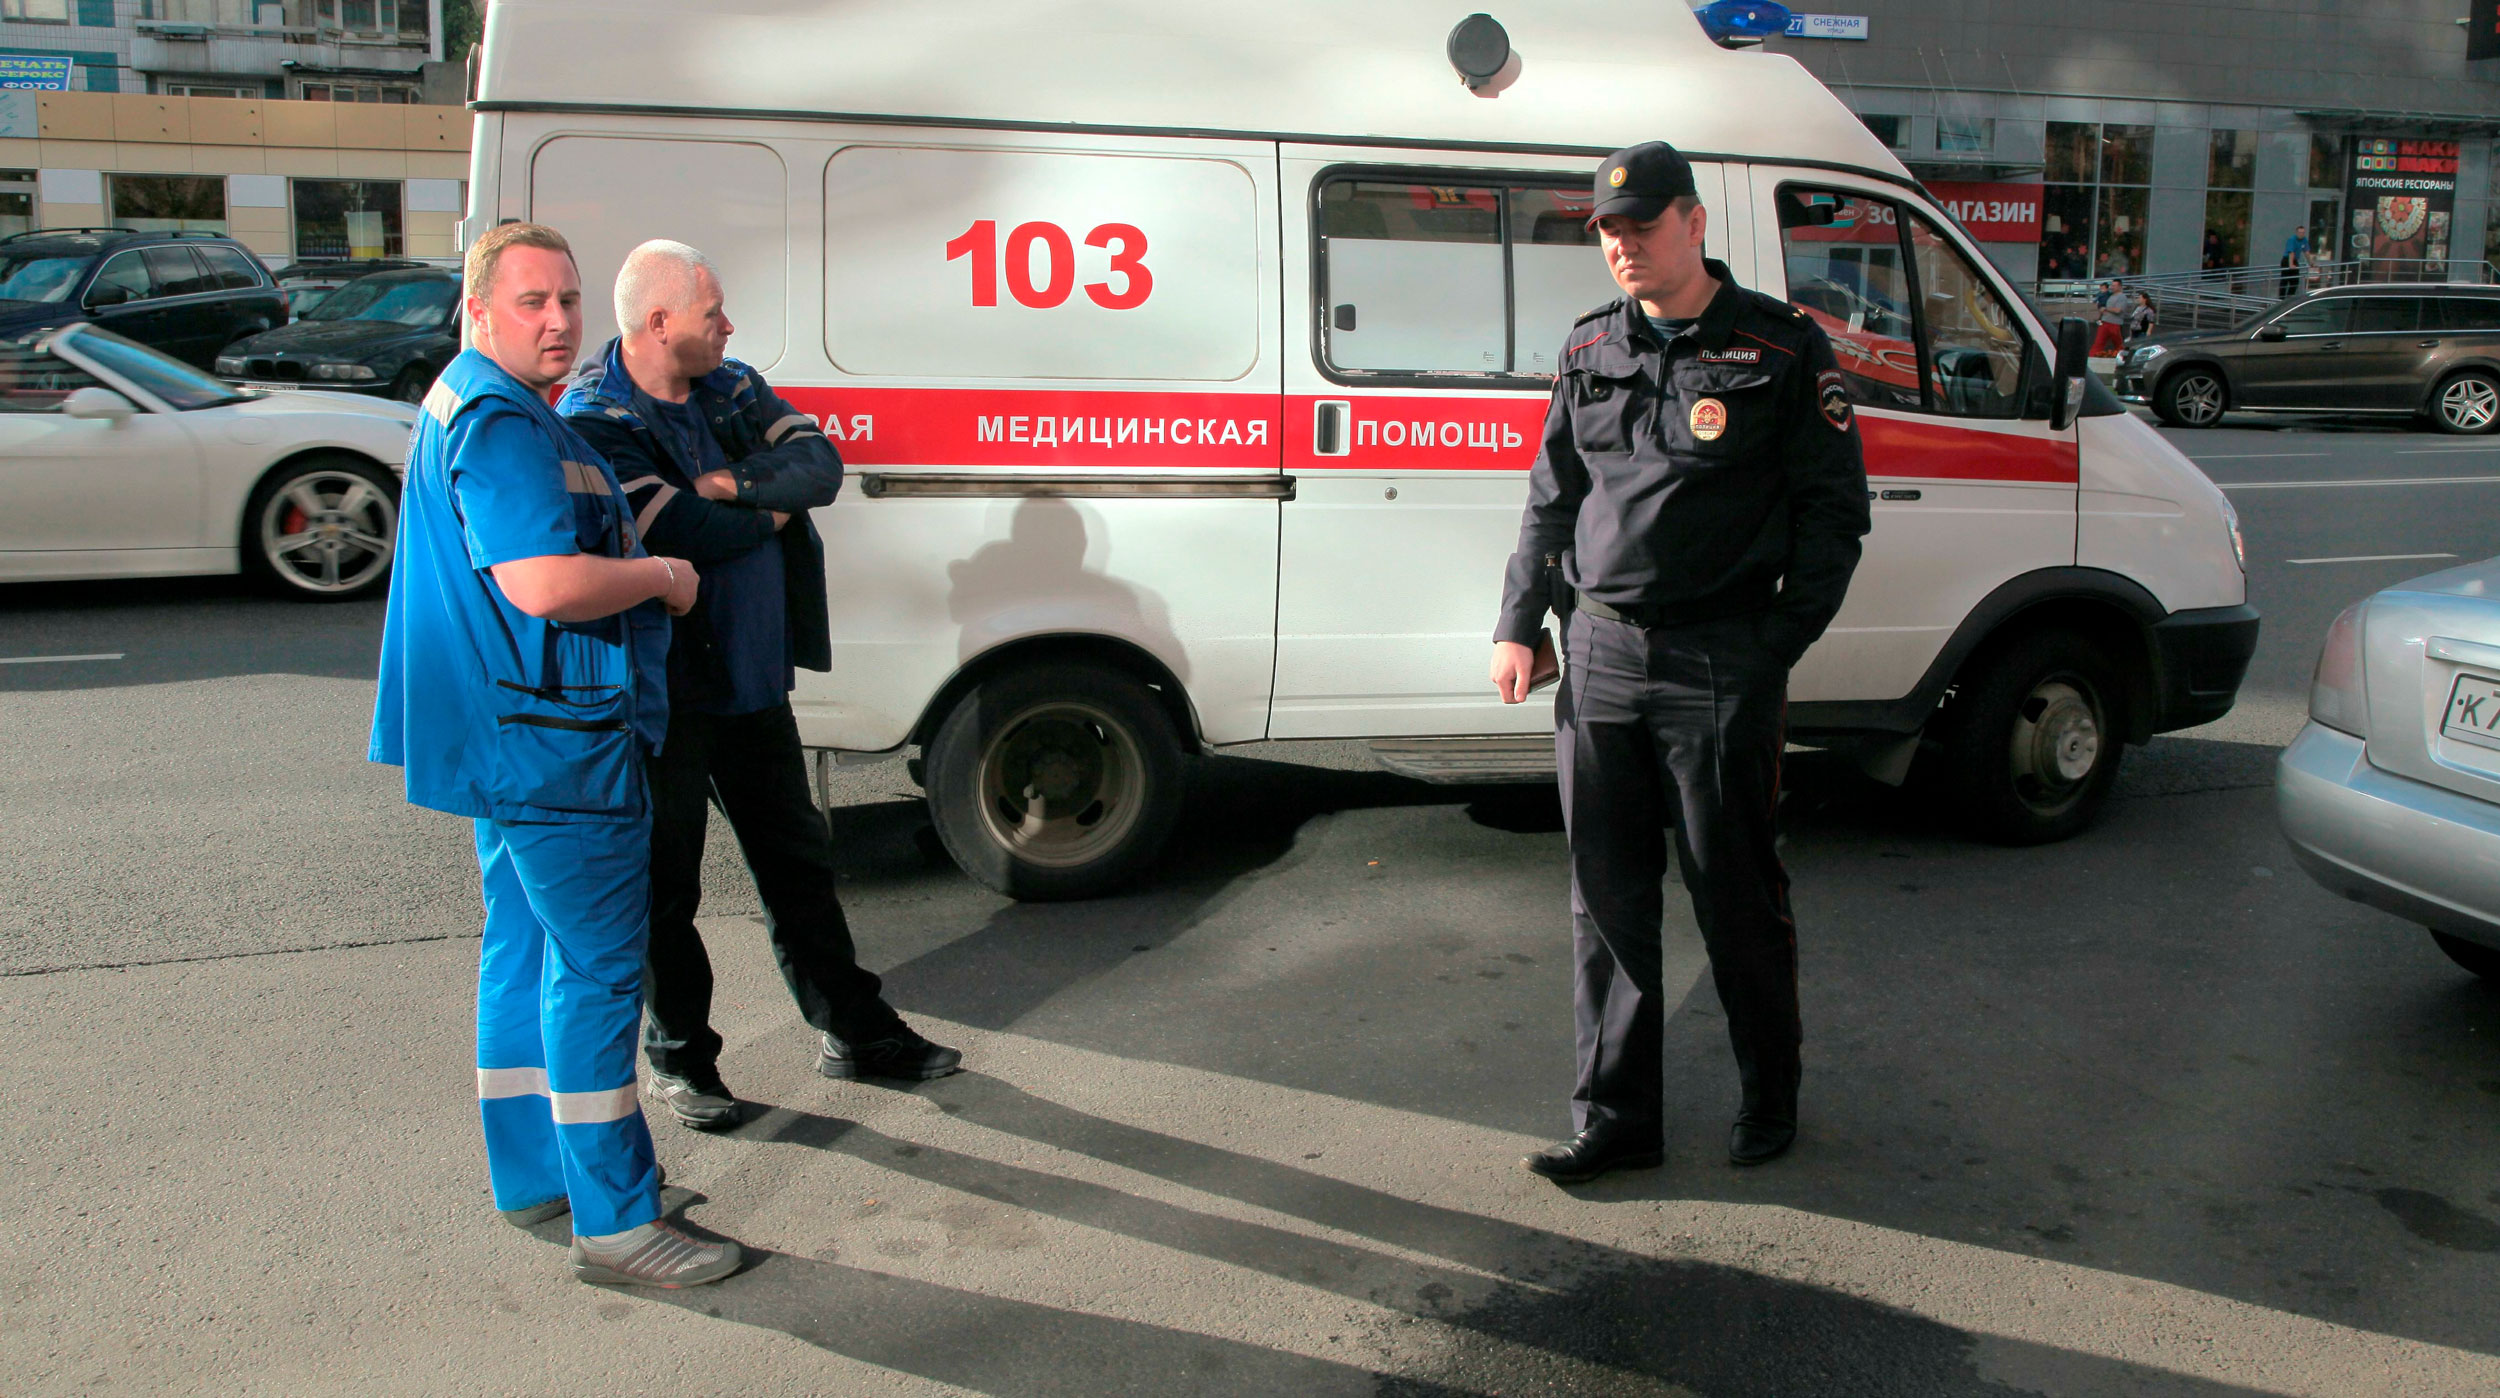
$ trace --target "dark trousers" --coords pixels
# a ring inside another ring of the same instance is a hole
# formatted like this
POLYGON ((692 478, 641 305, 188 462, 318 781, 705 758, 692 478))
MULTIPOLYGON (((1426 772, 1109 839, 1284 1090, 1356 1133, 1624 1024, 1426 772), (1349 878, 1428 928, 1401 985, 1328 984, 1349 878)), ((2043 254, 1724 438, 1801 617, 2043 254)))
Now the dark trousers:
POLYGON ((882 998, 879 978, 859 966, 850 930, 838 900, 829 837, 809 791, 804 755, 791 709, 785 705, 728 717, 673 708, 664 746, 648 763, 652 804, 650 935, 645 965, 647 1015, 642 1041, 653 1069, 676 1077, 712 1073, 723 1042, 707 1023, 713 988, 712 967, 696 926, 708 805, 717 804, 729 822, 760 893, 775 959, 807 1023, 850 1043, 870 1042, 891 1033, 900 1020, 882 998))
POLYGON ((1786 875, 1775 850, 1775 812, 1784 735, 1787 665, 1761 642, 1755 617, 1651 630, 1579 612, 1566 627, 1569 666, 1557 699, 1557 761, 1572 864, 1578 1081, 1572 1098, 1575 1130, 1607 1123, 1641 1141, 1659 1140, 1663 1110, 1662 920, 1670 827, 1726 1019, 1744 1089, 1743 1114, 1762 1122, 1794 1121, 1801 1041, 1795 936, 1786 875))

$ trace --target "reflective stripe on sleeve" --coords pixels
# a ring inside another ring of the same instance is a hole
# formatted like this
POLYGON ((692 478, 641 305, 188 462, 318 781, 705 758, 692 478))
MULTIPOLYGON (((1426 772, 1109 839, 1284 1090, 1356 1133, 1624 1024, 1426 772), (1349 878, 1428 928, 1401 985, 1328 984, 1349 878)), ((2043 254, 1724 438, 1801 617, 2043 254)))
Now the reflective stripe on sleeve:
POLYGON ((656 476, 645 476, 623 483, 623 488, 628 495, 647 487, 656 487, 641 511, 634 517, 638 535, 647 537, 651 527, 659 512, 680 492, 677 488, 666 483, 656 476))
POLYGON ((423 398, 421 405, 424 411, 435 418, 443 426, 447 428, 463 402, 447 383, 438 379, 423 398))
POLYGON ((639 1111, 636 1084, 629 1083, 619 1088, 596 1091, 551 1093, 553 1118, 557 1124, 595 1124, 620 1120, 639 1111))
POLYGON ((480 1068, 476 1071, 480 1101, 531 1095, 546 1096, 550 1091, 545 1069, 538 1067, 513 1067, 509 1068, 480 1068))
POLYGON ((815 420, 806 414, 792 413, 775 423, 766 430, 767 444, 777 445, 787 435, 801 429, 815 429, 815 420))
POLYGON ((561 462, 568 492, 604 496, 612 493, 604 473, 594 466, 568 459, 561 462))

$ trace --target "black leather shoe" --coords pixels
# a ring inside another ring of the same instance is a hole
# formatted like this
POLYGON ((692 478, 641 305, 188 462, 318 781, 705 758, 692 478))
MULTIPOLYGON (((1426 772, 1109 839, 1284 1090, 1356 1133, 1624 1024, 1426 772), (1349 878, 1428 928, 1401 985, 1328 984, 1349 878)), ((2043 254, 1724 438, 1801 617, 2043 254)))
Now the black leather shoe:
POLYGON ((846 1080, 870 1077, 915 1081, 934 1080, 960 1071, 961 1052, 934 1043, 899 1023, 893 1033, 875 1041, 850 1045, 828 1033, 821 1036, 818 1072, 828 1078, 846 1080))
POLYGON ((1522 1160, 1526 1169, 1561 1185, 1588 1182, 1614 1170, 1656 1168, 1664 1162, 1662 1146, 1619 1139, 1602 1127, 1590 1127, 1568 1140, 1534 1153, 1522 1160))
POLYGON ((1786 1153, 1796 1139, 1797 1129, 1794 1122, 1756 1122, 1740 1118, 1731 1130, 1729 1158, 1733 1165, 1747 1167, 1763 1164, 1786 1153))

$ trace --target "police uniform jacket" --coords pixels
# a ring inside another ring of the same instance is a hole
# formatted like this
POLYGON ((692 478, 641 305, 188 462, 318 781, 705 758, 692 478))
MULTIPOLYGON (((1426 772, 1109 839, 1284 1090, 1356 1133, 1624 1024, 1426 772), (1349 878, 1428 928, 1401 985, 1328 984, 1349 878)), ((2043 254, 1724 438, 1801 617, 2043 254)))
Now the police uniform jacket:
POLYGON ((1569 587, 1645 625, 1673 625, 1759 614, 1765 644, 1792 666, 1838 611, 1870 524, 1859 435, 1848 395, 1825 334, 1801 310, 1736 285, 1724 263, 1703 264, 1721 287, 1692 329, 1664 345, 1637 303, 1626 297, 1579 318, 1566 341, 1532 478, 1517 554, 1510 560, 1497 639, 1533 645, 1548 607, 1568 609, 1574 598, 1553 596, 1557 571, 1569 587))

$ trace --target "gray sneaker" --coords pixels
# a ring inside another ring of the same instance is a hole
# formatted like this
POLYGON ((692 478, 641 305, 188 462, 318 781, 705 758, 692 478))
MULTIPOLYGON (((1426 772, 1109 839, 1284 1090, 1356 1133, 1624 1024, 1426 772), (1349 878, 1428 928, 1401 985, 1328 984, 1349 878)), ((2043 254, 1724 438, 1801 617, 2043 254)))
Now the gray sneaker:
POLYGON ((705 1131, 720 1131, 737 1125, 741 1118, 740 1105, 716 1073, 680 1077, 654 1071, 645 1087, 646 1094, 667 1107, 680 1123, 690 1128, 705 1131))
POLYGON ((571 1266, 577 1278, 592 1284, 649 1286, 666 1289, 688 1288, 720 1280, 737 1271, 743 1260, 742 1249, 734 1242, 707 1243, 688 1235, 666 1221, 655 1221, 593 1243, 577 1234, 571 1247, 571 1266))
POLYGON ((528 1229, 568 1213, 570 1208, 568 1197, 560 1196, 554 1199, 526 1207, 498 1211, 502 1219, 517 1228, 528 1229))

